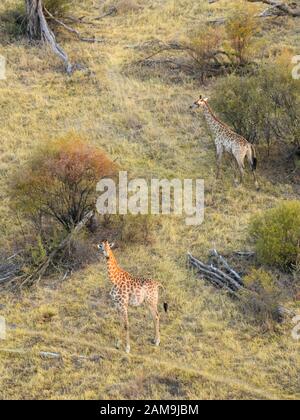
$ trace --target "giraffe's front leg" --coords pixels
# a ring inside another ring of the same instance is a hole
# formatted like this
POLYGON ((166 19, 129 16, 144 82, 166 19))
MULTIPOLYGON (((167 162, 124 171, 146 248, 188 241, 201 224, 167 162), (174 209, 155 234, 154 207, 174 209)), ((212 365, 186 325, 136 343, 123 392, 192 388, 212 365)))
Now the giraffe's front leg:
POLYGON ((239 167, 238 163, 235 157, 234 156, 233 163, 234 179, 234 184, 236 188, 240 185, 239 174, 240 174, 239 167))
POLYGON ((217 164, 216 179, 220 179, 220 175, 222 162, 223 154, 224 153, 223 146, 219 144, 216 144, 216 152, 217 164))
POLYGON ((131 349, 130 342, 129 322, 128 315, 128 310, 124 308, 123 307, 120 311, 120 313, 123 329, 124 327, 125 337, 125 352, 129 354, 131 349))

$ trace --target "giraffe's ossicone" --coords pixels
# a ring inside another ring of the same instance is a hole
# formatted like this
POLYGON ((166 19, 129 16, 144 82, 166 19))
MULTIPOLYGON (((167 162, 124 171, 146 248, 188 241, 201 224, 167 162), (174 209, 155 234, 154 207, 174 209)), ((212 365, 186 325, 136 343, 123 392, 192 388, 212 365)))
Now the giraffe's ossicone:
MULTIPOLYGON (((154 344, 159 347, 160 343, 160 321, 158 309, 159 295, 159 289, 164 287, 157 281, 149 279, 136 278, 118 266, 116 259, 112 250, 115 244, 111 244, 107 241, 104 241, 97 247, 105 257, 107 261, 108 276, 113 285, 110 295, 124 325, 126 346, 126 352, 130 353, 130 337, 129 330, 128 307, 131 306, 140 306, 145 302, 149 308, 154 321, 155 333, 154 344)), ((166 313, 168 309, 168 305, 165 301, 164 306, 166 313)))

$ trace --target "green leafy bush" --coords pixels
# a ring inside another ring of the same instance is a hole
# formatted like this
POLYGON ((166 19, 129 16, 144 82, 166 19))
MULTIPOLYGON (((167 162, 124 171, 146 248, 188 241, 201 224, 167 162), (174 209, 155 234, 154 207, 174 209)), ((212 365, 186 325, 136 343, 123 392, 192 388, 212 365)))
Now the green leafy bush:
POLYGON ((281 204, 276 208, 268 210, 262 214, 254 218, 250 228, 250 232, 255 241, 255 245, 258 258, 261 263, 271 265, 275 265, 284 268, 290 268, 300 262, 300 201, 288 201, 281 204))
POLYGON ((263 65, 255 70, 253 74, 242 76, 234 75, 230 75, 217 83, 213 100, 216 110, 223 115, 224 119, 240 134, 247 138, 250 142, 266 142, 269 148, 274 140, 290 144, 300 145, 300 84, 291 77, 290 68, 286 65, 279 62, 271 62, 263 65))

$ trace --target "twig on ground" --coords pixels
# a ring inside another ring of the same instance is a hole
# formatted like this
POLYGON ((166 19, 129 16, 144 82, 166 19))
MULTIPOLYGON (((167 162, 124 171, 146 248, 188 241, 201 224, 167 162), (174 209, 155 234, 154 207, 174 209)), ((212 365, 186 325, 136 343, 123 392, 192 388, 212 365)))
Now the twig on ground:
POLYGON ((113 6, 107 11, 109 12, 105 13, 102 15, 92 19, 94 20, 92 21, 97 21, 109 16, 116 15, 118 11, 117 8, 118 7, 113 6))

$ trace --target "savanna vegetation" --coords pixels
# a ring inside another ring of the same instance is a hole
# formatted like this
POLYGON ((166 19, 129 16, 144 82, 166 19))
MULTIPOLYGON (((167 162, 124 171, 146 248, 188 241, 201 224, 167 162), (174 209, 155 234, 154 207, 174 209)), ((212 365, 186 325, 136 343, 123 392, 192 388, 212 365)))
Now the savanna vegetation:
POLYGON ((292 78, 292 57, 298 54, 299 41, 297 8, 292 5, 272 8, 276 18, 265 10, 272 2, 222 0, 211 3, 205 0, 165 0, 45 1, 43 10, 49 34, 33 41, 29 31, 24 0, 2 0, 0 7, 0 54, 7 59, 6 80, 0 80, 0 192, 1 196, 0 249, 0 315, 7 321, 7 338, 0 341, 0 398, 93 399, 296 399, 300 398, 299 375, 299 342, 291 337, 293 324, 290 316, 277 317, 279 305, 292 313, 299 311, 299 193, 299 120, 300 82, 292 78), (201 226, 187 226, 182 216, 113 216, 92 214, 97 197, 96 182, 106 177, 116 177, 119 169, 127 171, 130 178, 205 179, 205 220, 201 226), (160 349, 151 346, 152 328, 150 316, 141 308, 130 311, 132 354, 127 356, 113 346, 121 328, 110 301, 105 261, 98 254, 96 245, 103 237, 118 241, 117 257, 120 264, 130 272, 157 279, 166 286, 171 311, 161 319, 162 343, 160 349), (202 114, 188 109, 200 93, 209 99, 218 116, 257 147, 260 191, 256 191, 249 173, 243 185, 234 186, 232 162, 228 157, 223 163, 221 180, 216 180, 214 146, 202 114), (205 262, 212 247, 218 250, 243 279, 245 288, 238 298, 210 284, 187 265, 187 251, 205 262), (5 282, 8 271, 19 281, 5 282), (56 354, 54 358, 46 357, 44 351, 56 354))

